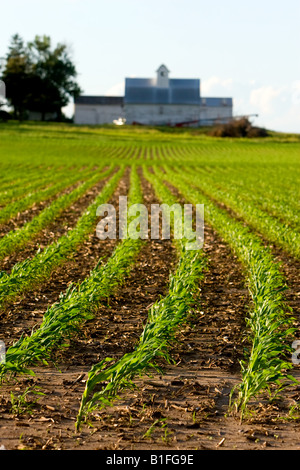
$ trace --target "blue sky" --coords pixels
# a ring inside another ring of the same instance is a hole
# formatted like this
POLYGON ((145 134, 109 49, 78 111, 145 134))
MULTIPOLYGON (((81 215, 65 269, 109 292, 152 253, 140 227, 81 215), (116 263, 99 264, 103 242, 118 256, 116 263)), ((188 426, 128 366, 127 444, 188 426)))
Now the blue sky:
POLYGON ((300 64, 299 57, 300 35, 300 0, 254 0, 247 2, 235 0, 128 0, 12 0, 1 4, 2 15, 0 34, 0 57, 5 56, 11 36, 18 32, 27 42, 37 35, 49 35, 55 44, 62 41, 69 45, 79 74, 78 80, 85 94, 124 94, 124 77, 152 77, 160 64, 165 63, 170 70, 172 78, 201 78, 201 96, 232 96, 234 100, 234 114, 260 114, 254 123, 279 131, 300 132, 300 64))

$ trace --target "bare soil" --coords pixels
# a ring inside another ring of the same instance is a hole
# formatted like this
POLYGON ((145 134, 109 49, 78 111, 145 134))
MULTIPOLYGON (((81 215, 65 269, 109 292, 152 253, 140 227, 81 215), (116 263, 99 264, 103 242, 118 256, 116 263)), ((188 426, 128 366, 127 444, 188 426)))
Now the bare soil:
MULTIPOLYGON (((36 252, 38 248, 43 249, 48 245, 54 242, 60 237, 64 235, 75 226, 78 219, 101 191, 108 179, 104 178, 87 191, 76 201, 67 208, 61 212, 59 216, 55 218, 51 224, 46 227, 23 247, 1 260, 0 265, 1 269, 9 272, 16 263, 33 256, 36 252)), ((50 199, 52 200, 43 201, 18 215, 16 219, 9 222, 10 223, 2 227, 2 232, 0 235, 3 236, 8 232, 20 227, 34 218, 39 212, 50 204, 55 198, 50 199)), ((74 185, 63 192, 68 193, 78 185, 74 185)))
MULTIPOLYGON (((123 391, 113 407, 95 412, 79 432, 75 434, 75 422, 88 371, 94 363, 106 357, 119 357, 133 349, 146 322, 148 310, 152 303, 167 293, 169 276, 176 263, 176 254, 170 241, 146 241, 133 269, 123 285, 99 306, 94 319, 85 324, 77 336, 72 338, 68 348, 54 353, 52 365, 35 367, 35 377, 17 377, 15 381, 2 384, 0 407, 0 444, 7 449, 80 450, 210 450, 241 449, 246 450, 299 449, 299 426, 300 414, 297 407, 300 396, 300 387, 292 386, 272 403, 264 394, 252 404, 252 414, 241 422, 238 416, 228 413, 229 396, 232 389, 240 380, 240 362, 247 344, 245 321, 250 300, 244 281, 243 271, 236 258, 213 230, 206 226, 204 250, 208 258, 208 268, 204 280, 199 283, 199 290, 188 322, 178 330, 177 342, 172 346, 171 354, 175 364, 162 364, 164 373, 136 378, 136 389, 123 391), (15 399, 27 390, 26 407, 12 408, 12 392, 15 399), (34 395, 34 390, 40 391, 45 395, 34 395)), ((34 323, 39 322, 47 306, 54 302, 71 281, 81 281, 96 263, 100 253, 108 257, 115 245, 111 242, 101 242, 92 235, 69 262, 55 272, 49 281, 21 299, 2 313, 0 336, 10 343, 19 337, 21 332, 28 332, 34 323)), ((283 261, 292 287, 288 300, 298 305, 297 265, 289 258, 283 261)), ((146 204, 157 202, 149 184, 142 179, 146 204)), ((113 199, 115 203, 118 194, 126 194, 129 185, 127 176, 121 183, 113 199)), ((299 367, 295 366, 294 375, 300 378, 299 367)))

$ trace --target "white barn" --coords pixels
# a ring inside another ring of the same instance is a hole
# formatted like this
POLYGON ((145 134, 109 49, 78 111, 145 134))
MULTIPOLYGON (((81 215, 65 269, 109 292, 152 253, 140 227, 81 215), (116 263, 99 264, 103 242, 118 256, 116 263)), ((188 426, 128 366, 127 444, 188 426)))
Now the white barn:
POLYGON ((156 78, 125 78, 125 97, 91 96, 80 96, 75 101, 75 116, 74 120, 76 124, 88 124, 92 125, 110 123, 120 118, 125 119, 127 124, 183 126, 195 126, 212 125, 216 122, 225 122, 231 119, 233 114, 233 98, 201 98, 200 93, 200 79, 175 79, 169 78, 169 70, 164 64, 158 68, 156 78))
POLYGON ((80 96, 75 99, 75 113, 74 120, 75 124, 96 125, 111 123, 120 117, 124 119, 124 101, 123 97, 95 96, 80 96))

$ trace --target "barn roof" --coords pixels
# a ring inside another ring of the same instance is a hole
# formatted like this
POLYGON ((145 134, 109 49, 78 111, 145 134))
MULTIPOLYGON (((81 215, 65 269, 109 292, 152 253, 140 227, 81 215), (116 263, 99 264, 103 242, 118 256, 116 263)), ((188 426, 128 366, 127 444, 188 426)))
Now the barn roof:
POLYGON ((124 97, 114 96, 97 96, 81 95, 75 99, 75 104, 94 105, 123 105, 124 101, 124 97))
POLYGON ((170 79, 168 88, 161 88, 156 86, 156 79, 134 78, 126 78, 125 83, 125 93, 124 104, 191 104, 200 105, 200 79, 170 79))
POLYGON ((233 106, 233 99, 231 98, 207 97, 203 97, 205 98, 201 98, 201 102, 202 106, 211 107, 233 106))

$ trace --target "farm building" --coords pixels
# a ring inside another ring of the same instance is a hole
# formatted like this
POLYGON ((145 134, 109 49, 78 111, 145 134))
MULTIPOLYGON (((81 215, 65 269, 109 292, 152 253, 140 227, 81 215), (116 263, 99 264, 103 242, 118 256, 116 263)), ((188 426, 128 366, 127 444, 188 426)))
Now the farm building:
POLYGON ((164 64, 158 68, 156 78, 125 78, 125 97, 95 96, 80 96, 75 101, 75 116, 74 120, 76 124, 98 124, 111 123, 117 119, 126 120, 126 124, 159 125, 168 125, 172 126, 189 125, 193 126, 206 125, 227 121, 232 118, 233 104, 232 98, 214 98, 200 97, 200 79, 175 79, 169 78, 169 70, 164 64))
POLYGON ((80 96, 75 99, 75 113, 74 122, 77 124, 84 124, 91 125, 111 123, 116 119, 121 117, 124 118, 124 101, 123 97, 97 96, 80 96))

